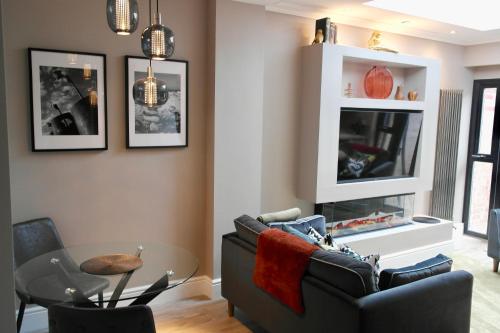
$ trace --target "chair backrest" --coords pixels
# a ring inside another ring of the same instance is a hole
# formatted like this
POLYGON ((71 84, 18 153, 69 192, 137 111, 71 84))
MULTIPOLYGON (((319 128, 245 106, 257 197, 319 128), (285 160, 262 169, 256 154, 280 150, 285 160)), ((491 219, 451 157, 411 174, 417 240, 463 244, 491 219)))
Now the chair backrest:
POLYGON ((156 333, 153 315, 151 309, 145 305, 139 305, 117 308, 86 308, 70 306, 70 305, 59 304, 50 306, 48 311, 49 323, 49 333, 149 333, 156 333))
POLYGON ((64 248, 63 244, 53 221, 49 218, 41 218, 19 223, 13 225, 14 255, 14 259, 16 268, 33 258, 46 253, 64 248))

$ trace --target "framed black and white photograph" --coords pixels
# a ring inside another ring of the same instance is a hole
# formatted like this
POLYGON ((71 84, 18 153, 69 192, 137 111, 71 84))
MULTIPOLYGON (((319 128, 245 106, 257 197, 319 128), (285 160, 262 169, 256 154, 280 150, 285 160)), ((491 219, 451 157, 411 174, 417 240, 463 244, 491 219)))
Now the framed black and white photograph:
POLYGON ((186 147, 188 143, 188 89, 188 62, 179 60, 152 61, 152 66, 154 77, 166 83, 167 92, 167 101, 163 104, 150 107, 136 102, 133 95, 133 86, 136 81, 147 77, 147 69, 150 63, 148 58, 126 56, 126 78, 127 124, 127 148, 134 148, 186 147))
POLYGON ((28 48, 30 70, 31 98, 32 151, 85 150, 107 150, 106 69, 106 58, 104 54, 99 54, 28 48))

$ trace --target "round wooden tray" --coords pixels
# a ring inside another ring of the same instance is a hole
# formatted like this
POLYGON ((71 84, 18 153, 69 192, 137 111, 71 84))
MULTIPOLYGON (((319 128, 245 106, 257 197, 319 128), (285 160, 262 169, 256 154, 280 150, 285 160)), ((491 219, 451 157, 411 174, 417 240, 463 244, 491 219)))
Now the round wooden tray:
POLYGON ((126 273, 137 269, 141 267, 143 263, 142 259, 134 255, 122 254, 115 254, 111 255, 99 256, 90 259, 84 262, 80 265, 80 269, 84 272, 95 275, 113 275, 126 273))

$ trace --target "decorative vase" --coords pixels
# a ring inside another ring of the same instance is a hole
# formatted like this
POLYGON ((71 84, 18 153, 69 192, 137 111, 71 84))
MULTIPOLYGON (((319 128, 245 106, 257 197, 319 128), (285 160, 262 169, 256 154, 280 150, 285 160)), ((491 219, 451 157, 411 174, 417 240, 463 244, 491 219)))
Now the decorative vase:
POLYGON ((390 71, 386 67, 382 66, 373 66, 366 74, 364 80, 364 89, 367 96, 371 98, 382 99, 388 98, 391 94, 393 87, 393 77, 390 71))
POLYGON ((338 29, 337 25, 333 22, 330 23, 329 39, 329 43, 332 44, 337 44, 337 37, 338 29))
POLYGON ((349 82, 346 89, 344 91, 344 96, 347 97, 351 98, 353 95, 353 93, 352 84, 349 82))
POLYGON ((397 100, 404 100, 404 98, 402 86, 397 86, 397 88, 394 98, 397 100))
POLYGON ((418 93, 416 91, 412 90, 411 89, 408 93, 408 100, 411 101, 416 101, 418 96, 418 93))

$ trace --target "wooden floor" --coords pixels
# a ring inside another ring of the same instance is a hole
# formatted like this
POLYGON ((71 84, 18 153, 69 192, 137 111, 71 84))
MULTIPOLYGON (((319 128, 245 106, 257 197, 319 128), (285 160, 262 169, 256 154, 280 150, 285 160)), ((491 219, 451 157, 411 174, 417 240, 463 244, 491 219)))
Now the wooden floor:
POLYGON ((500 274, 492 271, 492 259, 487 256, 487 240, 465 236, 463 238, 455 242, 455 250, 453 256, 454 261, 453 265, 454 269, 463 269, 468 271, 474 275, 471 324, 471 333, 496 333, 500 332, 500 305, 498 301, 500 298, 500 274))
POLYGON ((229 317, 227 314, 227 302, 223 300, 212 301, 205 298, 193 298, 176 304, 169 307, 160 313, 155 313, 155 320, 157 333, 199 333, 204 332, 209 333, 224 332, 247 333, 251 332, 258 333, 265 333, 265 331, 254 324, 241 313, 236 310, 235 317, 229 317))

